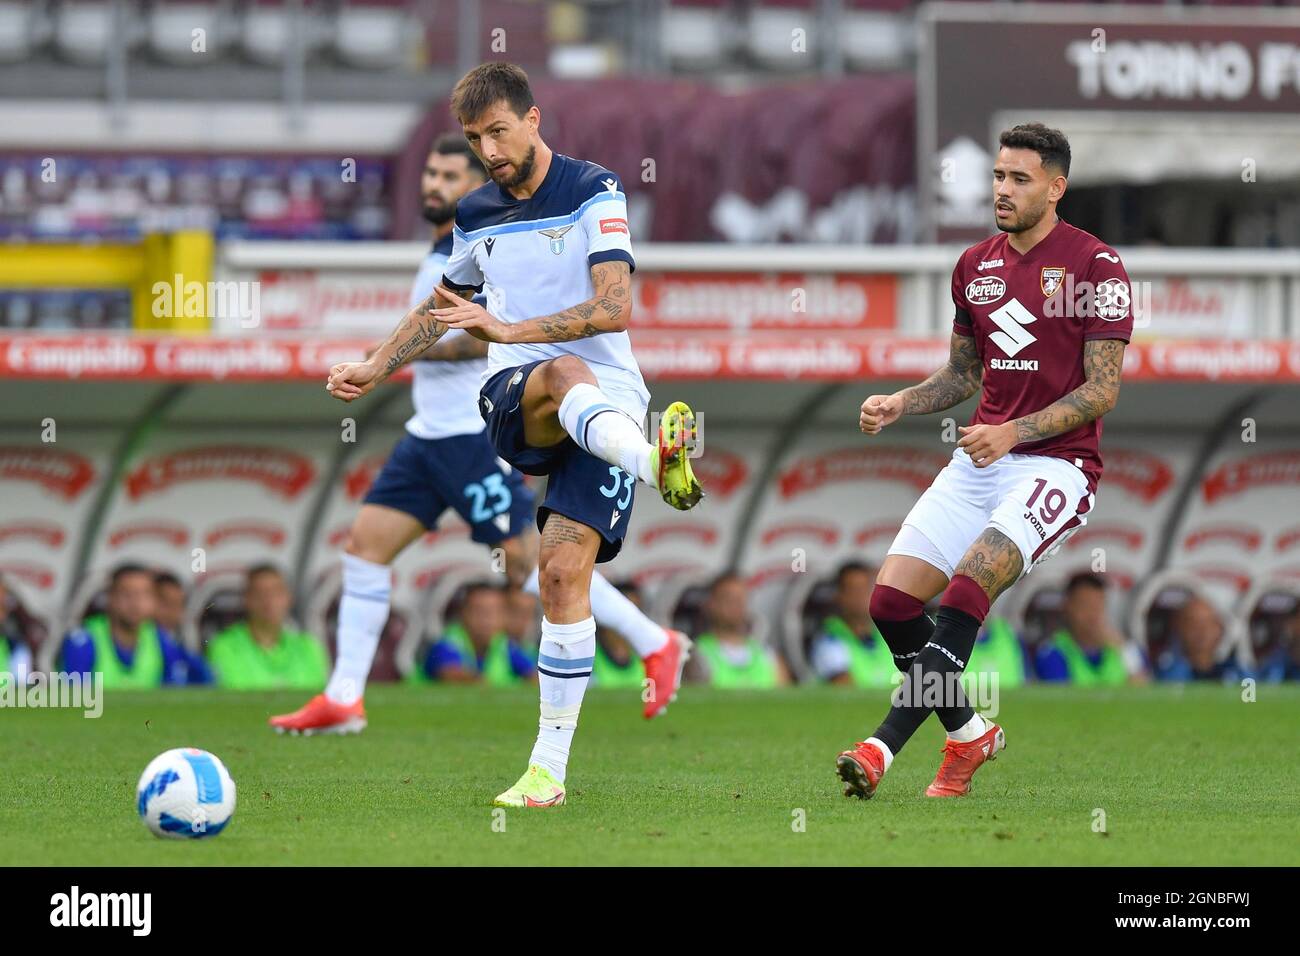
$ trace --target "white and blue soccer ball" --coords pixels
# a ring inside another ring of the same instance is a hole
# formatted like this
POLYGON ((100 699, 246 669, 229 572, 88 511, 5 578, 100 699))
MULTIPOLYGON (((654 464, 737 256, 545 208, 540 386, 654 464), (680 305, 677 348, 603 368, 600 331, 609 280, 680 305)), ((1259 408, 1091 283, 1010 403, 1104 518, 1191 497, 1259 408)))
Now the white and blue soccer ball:
POLYGON ((177 748, 159 755, 146 768, 137 786, 137 811, 145 824, 155 836, 183 839, 200 839, 213 837, 222 832, 232 818, 236 803, 236 788, 225 766, 211 753, 195 748, 177 748))

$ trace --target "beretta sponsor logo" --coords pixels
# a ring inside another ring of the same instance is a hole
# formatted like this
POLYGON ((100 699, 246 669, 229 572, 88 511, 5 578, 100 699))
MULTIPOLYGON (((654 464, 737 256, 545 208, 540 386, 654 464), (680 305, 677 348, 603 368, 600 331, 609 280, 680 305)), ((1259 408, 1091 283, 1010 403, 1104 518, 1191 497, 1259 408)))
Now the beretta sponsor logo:
POLYGON ((971 303, 977 305, 992 303, 1003 297, 1006 290, 1006 284, 1004 280, 995 276, 986 276, 977 278, 971 281, 966 288, 965 293, 967 300, 971 303))

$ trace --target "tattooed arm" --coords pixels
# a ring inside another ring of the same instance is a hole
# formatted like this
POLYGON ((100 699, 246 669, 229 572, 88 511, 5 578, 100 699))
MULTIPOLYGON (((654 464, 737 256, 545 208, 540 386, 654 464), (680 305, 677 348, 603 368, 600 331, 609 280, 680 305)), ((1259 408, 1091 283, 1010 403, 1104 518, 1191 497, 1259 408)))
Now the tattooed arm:
POLYGON ((999 425, 983 424, 960 428, 959 446, 965 449, 977 467, 984 467, 999 459, 1021 443, 1036 441, 1064 433, 1100 418, 1114 408, 1119 394, 1125 342, 1117 339, 1097 339, 1084 342, 1083 358, 1085 382, 1051 405, 1039 411, 999 425))
POLYGON ((884 427, 903 415, 927 414, 947 409, 959 404, 979 390, 982 379, 983 367, 972 336, 961 335, 953 332, 950 342, 950 356, 947 364, 919 384, 889 395, 872 395, 864 402, 860 414, 860 429, 866 434, 876 434, 884 427))
POLYGON ((615 260, 590 266, 594 293, 592 297, 560 312, 511 324, 495 318, 480 306, 459 304, 452 308, 436 309, 432 315, 452 328, 460 328, 485 341, 511 344, 573 341, 604 333, 625 331, 628 326, 632 310, 631 275, 628 263, 615 260))
POLYGON ((433 317, 436 293, 410 311, 389 337, 362 362, 342 363, 332 367, 326 388, 335 398, 349 402, 366 394, 400 368, 430 347, 447 331, 448 325, 433 317))
POLYGON ((1115 407, 1120 389, 1125 342, 1118 339, 1093 339, 1085 342, 1083 355, 1085 382, 1058 401, 1036 413, 1019 418, 1010 423, 1015 426, 1017 443, 1035 441, 1064 433, 1103 416, 1115 407))

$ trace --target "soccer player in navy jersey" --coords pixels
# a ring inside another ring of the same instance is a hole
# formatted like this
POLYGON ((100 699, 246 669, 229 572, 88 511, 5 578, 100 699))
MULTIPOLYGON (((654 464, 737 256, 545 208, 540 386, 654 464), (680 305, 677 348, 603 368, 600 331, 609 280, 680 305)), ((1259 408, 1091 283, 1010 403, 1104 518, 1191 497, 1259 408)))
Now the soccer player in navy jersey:
POLYGON ((945 798, 967 794, 974 771, 1006 746, 1004 730, 973 711, 958 681, 992 602, 1087 521, 1102 471, 1100 419, 1117 404, 1125 346, 1133 328, 1130 282, 1117 253, 1097 238, 1061 220, 1055 208, 1067 189, 1071 150, 1063 133, 1033 122, 1002 132, 992 183, 997 234, 963 251, 951 277, 955 307, 949 363, 923 382, 890 395, 872 395, 861 405, 860 430, 873 436, 903 415, 928 414, 953 407, 980 391, 980 402, 951 459, 907 516, 879 572, 869 609, 905 678, 884 721, 872 735, 836 760, 846 795, 870 798, 897 754, 933 709, 948 732, 944 761, 925 795, 945 798), (936 621, 924 614, 923 605, 942 593, 936 621))
POLYGON ((453 229, 453 247, 439 287, 403 320, 390 338, 366 361, 333 367, 326 387, 341 401, 355 400, 452 329, 462 329, 490 344, 478 409, 500 458, 524 473, 548 475, 547 492, 536 517, 542 534, 539 568, 543 618, 538 670, 541 698, 539 733, 525 774, 494 801, 505 807, 551 807, 563 804, 569 751, 595 652, 595 625, 588 596, 595 563, 611 560, 623 545, 637 481, 652 486, 671 507, 690 510, 704 494, 688 460, 697 433, 693 412, 682 402, 671 403, 661 417, 656 442, 647 441, 642 429, 649 397, 626 332, 632 312, 632 251, 625 196, 618 176, 604 167, 554 152, 540 137, 541 114, 524 71, 509 63, 486 63, 467 73, 452 91, 452 110, 492 181, 460 199, 453 229), (482 291, 487 307, 466 300, 482 291))

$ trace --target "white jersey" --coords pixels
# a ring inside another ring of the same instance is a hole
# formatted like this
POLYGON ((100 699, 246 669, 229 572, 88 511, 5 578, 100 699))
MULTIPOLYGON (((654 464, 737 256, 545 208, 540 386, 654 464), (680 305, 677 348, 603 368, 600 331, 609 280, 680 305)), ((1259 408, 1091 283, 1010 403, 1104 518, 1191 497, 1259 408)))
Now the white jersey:
MULTIPOLYGON (((478 410, 478 396, 487 363, 486 357, 462 361, 411 361, 414 379, 412 397, 415 413, 405 424, 407 432, 421 439, 436 439, 483 432, 485 424, 478 410)), ((449 235, 437 242, 423 261, 411 288, 410 303, 411 309, 428 299, 441 279, 453 244, 449 235)), ((462 330, 451 329, 439 339, 439 344, 468 334, 462 330)))
MULTIPOLYGON (((616 175, 600 166, 554 153, 546 176, 534 195, 521 201, 491 181, 458 201, 453 248, 443 282, 453 290, 480 289, 485 293, 488 311, 501 320, 513 324, 573 307, 594 295, 589 268, 600 262, 619 260, 635 268, 631 247, 625 194, 616 175)), ((650 400, 626 331, 564 342, 523 344, 489 344, 487 378, 501 370, 566 355, 577 355, 591 370, 609 399, 640 421, 650 400)))

